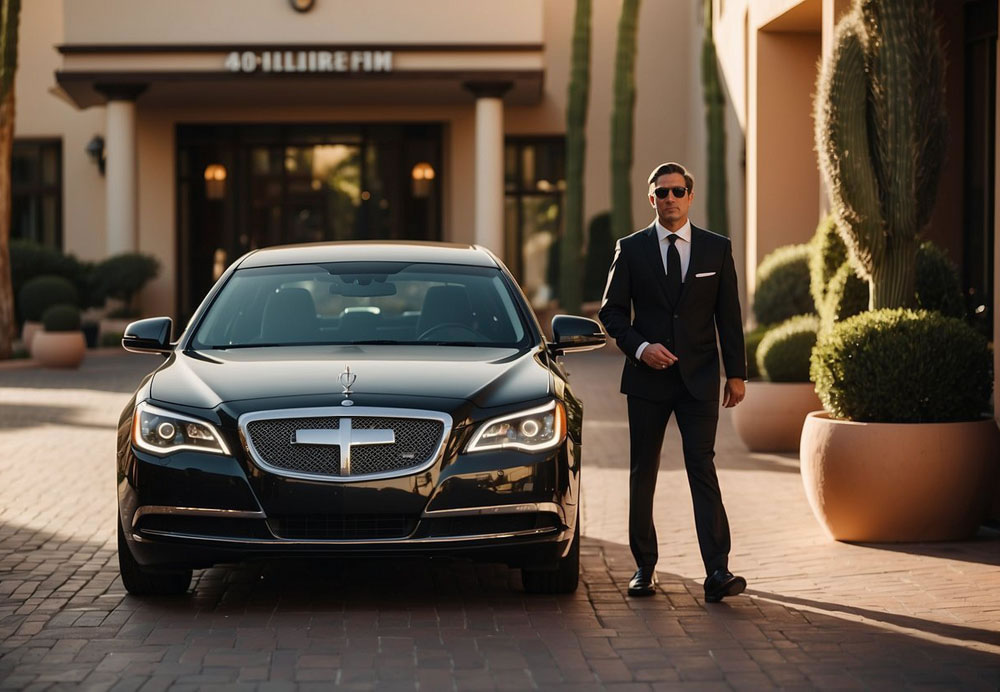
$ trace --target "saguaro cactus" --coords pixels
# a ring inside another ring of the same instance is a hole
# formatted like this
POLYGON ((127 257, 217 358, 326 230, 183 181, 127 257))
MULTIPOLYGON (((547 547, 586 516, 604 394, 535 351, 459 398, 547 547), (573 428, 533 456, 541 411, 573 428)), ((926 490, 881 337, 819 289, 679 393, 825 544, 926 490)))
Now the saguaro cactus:
POLYGON ((631 170, 633 159, 633 122, 636 93, 635 80, 635 64, 637 45, 636 35, 639 0, 624 0, 619 18, 613 93, 613 105, 611 129, 611 199, 612 231, 614 239, 621 238, 633 231, 632 222, 631 170))
POLYGON ((0 359, 10 358, 15 327, 13 290, 11 280, 10 251, 9 245, 11 222, 11 161, 14 119, 14 77, 17 65, 18 27, 21 0, 0 0, 0 359))
POLYGON ((720 81, 713 32, 713 0, 704 0, 704 36, 702 45, 701 72, 706 121, 708 157, 707 186, 707 207, 709 228, 717 233, 728 235, 728 219, 726 159, 725 98, 720 81))
POLYGON ((920 233, 926 225, 933 209, 946 136, 946 118, 944 104, 944 62, 930 0, 855 0, 853 8, 837 26, 833 53, 822 67, 816 96, 816 142, 821 167, 841 233, 870 285, 870 308, 907 307, 914 305, 916 256, 920 233))
POLYGON ((584 164, 586 147, 585 130, 589 97, 592 0, 577 0, 574 26, 571 65, 571 75, 568 92, 566 143, 566 201, 565 222, 560 260, 560 302, 563 309, 571 313, 579 311, 582 288, 583 209, 584 195, 584 164))

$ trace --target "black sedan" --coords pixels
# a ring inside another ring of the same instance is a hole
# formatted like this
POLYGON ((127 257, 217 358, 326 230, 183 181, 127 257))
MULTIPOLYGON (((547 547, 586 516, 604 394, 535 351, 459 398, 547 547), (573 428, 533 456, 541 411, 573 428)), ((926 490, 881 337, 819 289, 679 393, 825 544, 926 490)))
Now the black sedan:
POLYGON ((570 593, 578 586, 582 405, 572 393, 558 355, 601 347, 606 340, 599 323, 581 317, 555 316, 552 342, 546 342, 532 311, 507 269, 492 253, 480 247, 424 243, 332 243, 271 248, 244 255, 219 279, 175 343, 170 318, 149 318, 129 325, 122 342, 129 351, 163 354, 166 362, 144 379, 120 417, 117 451, 119 567, 124 585, 133 594, 186 593, 194 569, 254 557, 432 554, 470 557, 520 567, 527 592, 570 593))

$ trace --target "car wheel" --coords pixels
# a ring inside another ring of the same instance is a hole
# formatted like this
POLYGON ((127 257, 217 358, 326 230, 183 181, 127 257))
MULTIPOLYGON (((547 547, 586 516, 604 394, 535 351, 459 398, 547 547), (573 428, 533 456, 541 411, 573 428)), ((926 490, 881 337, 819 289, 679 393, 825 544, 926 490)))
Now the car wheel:
POLYGON ((119 515, 118 522, 118 555, 120 575, 124 586, 130 594, 138 596, 153 596, 178 595, 186 593, 190 585, 192 574, 192 570, 166 571, 152 571, 139 565, 131 553, 126 540, 119 515))
POLYGON ((579 584, 580 544, 580 530, 581 518, 578 512, 572 547, 567 554, 559 560, 555 569, 522 569, 522 583, 526 592, 533 594, 567 594, 575 592, 579 584))

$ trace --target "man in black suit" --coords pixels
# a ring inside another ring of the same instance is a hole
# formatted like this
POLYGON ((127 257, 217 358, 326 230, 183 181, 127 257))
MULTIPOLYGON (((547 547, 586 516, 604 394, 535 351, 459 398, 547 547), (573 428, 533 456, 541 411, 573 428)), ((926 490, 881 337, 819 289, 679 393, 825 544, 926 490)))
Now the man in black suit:
POLYGON ((695 184, 691 174, 679 163, 664 163, 649 176, 649 200, 657 215, 652 225, 618 241, 599 317, 625 356, 620 391, 627 395, 630 436, 630 485, 629 530, 630 546, 638 568, 627 589, 630 596, 653 595, 658 554, 656 534, 652 519, 653 499, 665 429, 671 414, 676 413, 694 509, 699 546, 708 577, 704 583, 706 602, 716 602, 743 592, 747 581, 729 572, 730 531, 714 465, 714 447, 719 411, 719 344, 727 378, 724 385, 723 406, 734 407, 744 398, 747 371, 736 275, 730 239, 693 226, 687 218, 695 184))

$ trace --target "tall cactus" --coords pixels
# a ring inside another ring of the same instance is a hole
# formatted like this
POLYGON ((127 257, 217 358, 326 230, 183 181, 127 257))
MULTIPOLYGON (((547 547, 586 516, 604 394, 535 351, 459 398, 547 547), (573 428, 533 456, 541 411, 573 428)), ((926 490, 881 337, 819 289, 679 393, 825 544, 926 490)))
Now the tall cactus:
POLYGON ((14 120, 14 77, 17 66, 18 29, 21 0, 0 0, 0 359, 7 359, 12 355, 15 325, 13 291, 11 277, 10 253, 11 205, 11 162, 14 120))
POLYGON ((566 200, 565 223, 560 258, 560 288, 559 292, 561 307, 568 312, 578 312, 582 301, 583 233, 584 183, 584 164, 586 147, 585 130, 589 97, 590 75, 591 20, 592 0, 577 0, 573 36, 571 64, 571 75, 568 91, 566 142, 566 200))
POLYGON ((637 22, 640 0, 624 0, 619 19, 613 91, 613 105, 611 127, 611 199, 612 231, 614 239, 621 238, 633 231, 632 216, 631 170, 633 159, 633 124, 636 93, 635 80, 635 64, 637 48, 637 22))
POLYGON ((816 143, 821 167, 841 234, 870 284, 870 309, 914 306, 916 257, 920 232, 928 223, 934 204, 945 143, 944 64, 931 0, 856 0, 852 9, 837 26, 833 54, 822 65, 816 96, 816 143))
POLYGON ((704 0, 704 36, 702 44, 701 73, 706 122, 708 155, 707 196, 708 225, 714 232, 729 236, 726 164, 725 98, 719 76, 713 32, 713 0, 704 0))

